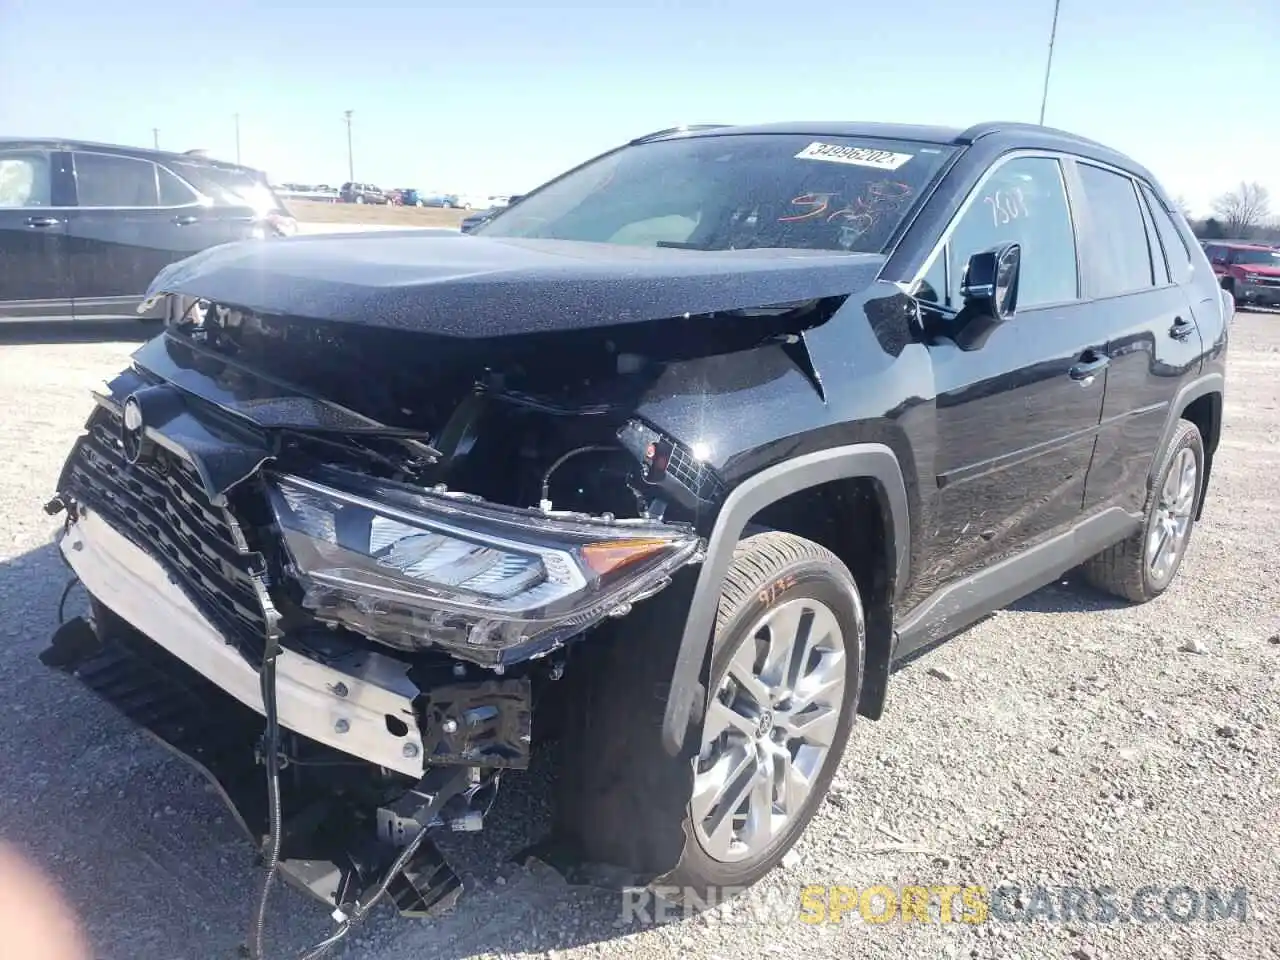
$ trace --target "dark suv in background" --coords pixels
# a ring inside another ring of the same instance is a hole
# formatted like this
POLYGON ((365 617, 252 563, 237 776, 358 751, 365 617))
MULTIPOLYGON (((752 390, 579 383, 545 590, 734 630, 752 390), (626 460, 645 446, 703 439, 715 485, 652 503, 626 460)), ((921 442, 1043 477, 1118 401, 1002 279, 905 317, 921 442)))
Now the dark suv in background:
POLYGON ((339 192, 340 202, 362 204, 387 204, 391 202, 390 197, 381 189, 373 184, 348 182, 342 185, 339 192))
POLYGON ((272 191, 262 171, 194 155, 64 140, 0 139, 0 320, 91 320, 135 317, 147 286, 163 267, 209 247, 231 241, 293 234, 297 225, 272 191))
POLYGON ((1231 294, 1239 308, 1250 306, 1280 307, 1280 249, 1259 242, 1237 241, 1206 242, 1204 248, 1222 287, 1231 294))

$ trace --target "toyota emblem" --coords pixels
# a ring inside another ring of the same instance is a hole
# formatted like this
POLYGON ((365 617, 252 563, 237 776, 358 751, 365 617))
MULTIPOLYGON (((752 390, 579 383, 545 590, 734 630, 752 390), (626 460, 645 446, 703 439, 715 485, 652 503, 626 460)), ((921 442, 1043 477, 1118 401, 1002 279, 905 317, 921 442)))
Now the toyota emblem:
POLYGON ((131 464, 137 464, 142 457, 145 446, 145 425, 141 405, 135 396, 130 395, 126 400, 123 409, 121 436, 121 443, 126 460, 131 464))

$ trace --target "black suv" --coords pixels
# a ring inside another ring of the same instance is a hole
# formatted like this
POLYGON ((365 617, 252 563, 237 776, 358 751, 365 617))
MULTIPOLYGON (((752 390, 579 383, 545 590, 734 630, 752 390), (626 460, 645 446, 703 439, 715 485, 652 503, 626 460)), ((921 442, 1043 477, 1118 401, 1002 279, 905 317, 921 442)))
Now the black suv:
POLYGON ((194 155, 74 141, 0 138, 0 320, 91 320, 133 317, 150 282, 162 267, 209 247, 232 241, 290 235, 297 226, 258 170, 194 155))
POLYGON ((49 511, 68 511, 62 552, 94 600, 95 620, 64 625, 46 655, 209 768, 260 839, 291 822, 282 867, 329 896, 316 864, 373 897, 380 870, 411 867, 390 889, 410 913, 457 890, 425 827, 480 828, 501 776, 554 736, 561 740, 557 827, 545 855, 624 868, 613 875, 697 892, 753 883, 797 841, 839 765, 855 716, 880 717, 893 663, 1079 566, 1094 585, 1136 603, 1160 596, 1175 578, 1200 512, 1219 439, 1230 306, 1186 223, 1146 169, 1102 145, 1035 125, 991 124, 965 129, 838 123, 683 129, 643 137, 550 181, 474 233, 310 237, 268 248, 225 246, 164 270, 150 292, 196 302, 109 385, 70 455, 49 511), (171 677, 185 682, 177 714, 164 711, 171 677), (255 749, 266 760, 269 804, 254 773, 255 749), (339 841, 363 852, 356 866, 335 851, 339 841))
POLYGON ((342 185, 339 191, 340 202, 362 204, 390 204, 390 199, 386 193, 377 186, 365 183, 347 182, 342 185))

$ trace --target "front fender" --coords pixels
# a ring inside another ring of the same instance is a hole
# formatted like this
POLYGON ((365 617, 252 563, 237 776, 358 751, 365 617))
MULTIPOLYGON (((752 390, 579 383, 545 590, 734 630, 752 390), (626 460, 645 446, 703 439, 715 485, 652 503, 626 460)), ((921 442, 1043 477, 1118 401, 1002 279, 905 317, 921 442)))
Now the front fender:
POLYGON ((763 470, 740 483, 725 500, 710 535, 706 555, 697 580, 678 651, 664 717, 662 736, 664 748, 675 757, 684 747, 693 705, 698 696, 701 672, 713 630, 719 595, 735 549, 749 520, 768 505, 807 488, 842 479, 869 478, 877 482, 884 491, 893 518, 895 582, 906 583, 908 574, 910 539, 907 492, 899 462, 890 447, 876 443, 860 443, 805 454, 763 470))

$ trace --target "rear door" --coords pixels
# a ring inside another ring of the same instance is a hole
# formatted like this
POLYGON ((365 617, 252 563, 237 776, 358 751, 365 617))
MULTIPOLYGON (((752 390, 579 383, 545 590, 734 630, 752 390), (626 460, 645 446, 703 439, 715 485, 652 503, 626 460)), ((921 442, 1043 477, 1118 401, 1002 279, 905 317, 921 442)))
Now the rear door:
POLYGON ((1182 381, 1199 371, 1202 349, 1196 314, 1217 304, 1193 302, 1191 256, 1181 241, 1166 252, 1156 226, 1155 216, 1169 217, 1163 207, 1151 210, 1137 181, 1124 172, 1080 159, 1075 163, 1072 182, 1079 199, 1085 288, 1091 300, 1090 311, 1103 318, 1111 333, 1106 348, 1109 360, 1103 417, 1085 499, 1087 510, 1117 505, 1136 514, 1144 508, 1147 475, 1159 444, 1168 409, 1182 381))
POLYGON ((95 319, 136 315, 136 309, 152 279, 165 266, 222 241, 225 231, 210 203, 176 175, 148 159, 102 152, 80 151, 72 154, 76 188, 76 207, 69 214, 68 238, 72 256, 74 308, 76 319, 95 319))
POLYGON ((960 305, 959 284, 970 255, 1010 241, 1022 245, 1022 263, 1016 316, 994 327, 982 344, 963 346, 944 335, 929 346, 936 379, 938 513, 934 525, 935 548, 928 551, 933 568, 922 572, 925 580, 939 587, 964 577, 1074 524, 1078 519, 1104 395, 1106 324, 1081 300, 1073 219, 1059 157, 1037 153, 1004 157, 974 186, 943 250, 916 291, 918 299, 941 301, 952 312, 960 305))
POLYGON ((0 320, 71 318, 72 314, 71 297, 72 280, 67 245, 67 211, 56 207, 57 155, 48 151, 23 148, 0 148, 0 320))

